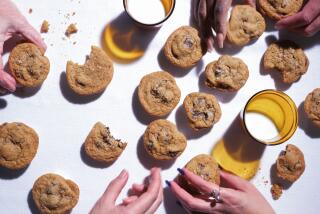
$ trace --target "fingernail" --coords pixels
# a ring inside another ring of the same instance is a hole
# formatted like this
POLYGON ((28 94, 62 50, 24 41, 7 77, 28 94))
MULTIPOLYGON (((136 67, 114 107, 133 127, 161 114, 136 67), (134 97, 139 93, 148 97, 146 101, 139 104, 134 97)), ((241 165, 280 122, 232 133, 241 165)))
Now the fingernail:
POLYGON ((119 178, 125 178, 127 176, 127 172, 124 168, 124 171, 123 169, 119 175, 119 178))
POLYGON ((167 180, 165 180, 165 184, 166 183, 168 187, 171 187, 171 183, 167 180))
POLYGON ((177 167, 177 171, 182 175, 185 175, 184 171, 182 169, 178 168, 177 167))

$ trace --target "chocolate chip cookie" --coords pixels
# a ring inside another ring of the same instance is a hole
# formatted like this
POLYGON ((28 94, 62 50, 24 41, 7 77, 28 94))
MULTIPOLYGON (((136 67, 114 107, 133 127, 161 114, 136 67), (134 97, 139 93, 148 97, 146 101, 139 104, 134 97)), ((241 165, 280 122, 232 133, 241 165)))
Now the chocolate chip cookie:
POLYGON ((75 207, 78 202, 79 198, 79 189, 77 185, 73 181, 65 179, 61 176, 53 173, 49 173, 41 176, 35 182, 32 189, 32 193, 33 199, 37 207, 42 214, 63 214, 67 213, 75 207))
POLYGON ((167 72, 163 71, 154 72, 144 76, 140 82, 138 89, 138 94, 139 100, 145 111, 151 115, 156 116, 164 116, 170 113, 176 106, 179 102, 181 94, 180 90, 177 85, 174 77, 167 72))
POLYGON ((39 139, 37 134, 32 128, 22 123, 13 122, 15 123, 5 123, 0 126, 0 166, 2 166, 11 169, 21 169, 25 167, 31 163, 37 152, 39 141, 39 139))
POLYGON ((253 7, 246 5, 238 5, 233 7, 230 18, 228 26, 227 35, 229 42, 238 46, 244 46, 252 40, 257 38, 261 36, 265 30, 266 26, 265 20, 260 13, 256 11, 253 7))
POLYGON ((169 61, 173 64, 179 67, 183 68, 187 68, 195 65, 199 61, 201 60, 202 56, 206 53, 206 49, 201 40, 199 33, 195 28, 188 26, 182 26, 176 30, 170 35, 165 44, 164 49, 164 54, 169 61))
POLYGON ((83 95, 90 95, 97 94, 103 91, 108 86, 112 79, 114 70, 113 69, 113 63, 105 52, 101 49, 97 47, 93 46, 91 48, 91 52, 89 56, 84 65, 79 65, 70 61, 67 62, 66 74, 68 83, 71 89, 78 94, 83 95))
POLYGON ((88 156, 97 161, 106 162, 111 162, 117 159, 122 153, 125 148, 126 148, 127 144, 118 139, 115 139, 111 134, 109 128, 104 125, 100 122, 97 122, 92 129, 86 139, 84 145, 85 151, 88 156))
MULTIPOLYGON (((209 155, 205 154, 200 154, 191 159, 185 166, 185 168, 209 182, 214 183, 218 185, 220 184, 220 172, 218 164, 215 160, 214 158, 209 155)), ((181 186, 191 194, 195 194, 199 193, 199 190, 194 187, 182 176, 178 176, 178 181, 181 186)))
POLYGON ((227 55, 223 55, 219 59, 208 64, 205 69, 206 80, 205 84, 209 87, 218 89, 224 91, 238 91, 242 87, 243 87, 247 80, 249 76, 249 71, 246 65, 241 59, 227 55))
POLYGON ((183 105, 185 110, 191 127, 195 130, 212 127, 214 124, 218 122, 221 116, 221 111, 220 106, 217 100, 213 95, 205 93, 193 92, 195 93, 192 93, 188 94, 184 100, 183 105))
POLYGON ((281 152, 277 160, 276 165, 276 172, 279 177, 290 182, 295 182, 303 173, 305 169, 305 164, 304 157, 303 153, 299 150, 299 148, 291 144, 286 145, 286 150, 281 152))
POLYGON ((179 132, 174 124, 168 121, 163 119, 159 119, 154 121, 149 124, 143 136, 144 146, 147 152, 154 158, 158 160, 169 160, 174 159, 181 155, 185 149, 187 144, 187 141, 184 135, 180 132, 179 132))
POLYGON ((288 83, 292 83, 298 81, 302 75, 306 73, 309 65, 309 61, 303 50, 299 46, 294 43, 290 41, 280 41, 270 45, 266 51, 264 55, 263 62, 265 70, 276 70, 281 72, 282 76, 283 82, 288 83))
POLYGON ((258 7, 259 9, 262 14, 266 15, 271 18, 277 20, 279 20, 292 15, 296 13, 300 10, 303 5, 303 0, 259 0, 257 1, 258 7))
POLYGON ((18 45, 14 48, 10 54, 9 59, 9 68, 13 77, 15 78, 16 82, 23 86, 28 87, 36 87, 41 85, 47 77, 50 69, 50 63, 48 59, 44 54, 44 50, 39 49, 37 46, 31 43, 23 43, 18 45))
POLYGON ((310 92, 307 96, 304 103, 304 109, 309 119, 311 119, 313 123, 319 127, 320 127, 320 88, 316 88, 318 89, 314 89, 311 93, 310 92))

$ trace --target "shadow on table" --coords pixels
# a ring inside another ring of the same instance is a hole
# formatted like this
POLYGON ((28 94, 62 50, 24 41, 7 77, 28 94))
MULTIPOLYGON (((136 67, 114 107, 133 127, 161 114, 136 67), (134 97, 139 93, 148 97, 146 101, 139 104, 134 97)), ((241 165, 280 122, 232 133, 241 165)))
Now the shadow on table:
POLYGON ((169 187, 165 187, 163 191, 164 196, 163 201, 164 207, 167 214, 187 214, 187 212, 182 206, 175 196, 173 194, 169 187))
POLYGON ((19 178, 23 173, 24 175, 24 172, 28 169, 29 165, 25 167, 25 168, 17 170, 13 170, 2 167, 0 167, 0 179, 7 180, 11 180, 19 178))
POLYGON ((320 44, 320 32, 311 37, 305 37, 297 33, 292 33, 291 31, 285 30, 280 30, 279 33, 279 40, 290 40, 294 42, 299 45, 302 49, 306 50, 320 44))
POLYGON ((28 194, 27 199, 28 204, 30 212, 33 214, 41 214, 41 213, 38 209, 33 199, 32 193, 32 189, 31 189, 28 194))
POLYGON ((202 72, 199 78, 198 83, 199 91, 202 92, 212 94, 214 94, 219 101, 223 103, 227 103, 231 102, 233 98, 237 95, 237 92, 230 92, 224 91, 226 92, 220 91, 217 89, 213 89, 206 86, 205 83, 206 79, 205 72, 202 72))
POLYGON ((163 117, 156 117, 158 118, 153 117, 146 112, 142 106, 139 100, 138 93, 138 86, 137 86, 132 96, 132 107, 134 115, 139 122, 145 125, 147 125, 149 124, 156 119, 165 119, 169 116, 167 115, 163 117))
POLYGON ((143 139, 143 135, 142 135, 139 140, 137 144, 137 155, 140 162, 145 168, 149 170, 154 167, 158 167, 162 169, 167 169, 169 168, 174 164, 175 160, 157 160, 150 156, 146 150, 145 151, 143 139))
POLYGON ((299 119, 299 124, 298 124, 301 129, 305 132, 305 134, 312 138, 320 138, 320 131, 318 127, 308 118, 304 110, 304 102, 303 102, 299 105, 298 109, 299 119))
POLYGON ((6 108, 7 106, 7 101, 5 99, 1 99, 0 97, 0 110, 6 108))
POLYGON ((100 162, 93 159, 88 156, 85 151, 84 145, 83 143, 80 149, 80 156, 82 161, 87 165, 91 167, 98 168, 102 169, 105 168, 109 167, 113 165, 115 161, 113 161, 109 163, 100 162))
POLYGON ((160 28, 143 28, 142 26, 138 26, 124 11, 119 16, 106 25, 101 35, 101 44, 103 48, 107 53, 115 62, 127 64, 137 60, 143 56, 150 43, 160 28))
POLYGON ((77 104, 84 104, 92 102, 98 99, 104 92, 104 91, 94 95, 79 95, 72 91, 69 86, 67 80, 65 71, 60 74, 60 88, 61 92, 65 99, 67 99, 70 103, 77 104))
POLYGON ((176 112, 175 118, 177 127, 179 131, 180 131, 185 135, 187 139, 197 139, 207 134, 211 131, 212 127, 211 128, 203 129, 196 131, 191 128, 189 124, 186 113, 183 106, 179 106, 179 107, 176 112))

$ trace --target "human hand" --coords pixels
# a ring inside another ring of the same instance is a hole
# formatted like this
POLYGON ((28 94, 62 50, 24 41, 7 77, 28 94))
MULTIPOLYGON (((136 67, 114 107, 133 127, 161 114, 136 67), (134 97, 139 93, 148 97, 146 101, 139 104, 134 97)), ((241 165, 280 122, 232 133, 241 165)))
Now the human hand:
POLYGON ((189 212, 216 213, 245 214, 273 214, 275 213, 272 208, 257 189, 249 182, 241 178, 223 171, 220 172, 221 180, 224 187, 220 187, 217 185, 206 181, 184 168, 181 174, 183 176, 203 194, 196 196, 191 195, 182 188, 174 181, 169 182, 170 188, 185 209, 189 212), (208 199, 214 190, 220 192, 221 201, 216 203, 208 199))
MULTIPOLYGON (((232 0, 193 0, 192 3, 193 15, 196 23, 201 31, 202 37, 206 43, 209 51, 213 50, 214 41, 216 41, 219 48, 223 48, 223 44, 226 36, 227 30, 227 19, 228 11, 231 5, 232 0), (212 27, 215 32, 217 36, 214 36, 212 32, 212 27)), ((256 0, 243 0, 247 3, 255 8, 256 6, 256 0)))
POLYGON ((152 168, 151 173, 149 179, 149 184, 133 184, 131 191, 135 194, 126 198, 125 198, 121 204, 117 205, 115 203, 121 191, 127 182, 128 178, 128 175, 127 171, 123 170, 118 177, 115 178, 109 185, 106 190, 101 197, 96 203, 89 214, 104 214, 108 213, 117 214, 126 214, 130 213, 141 214, 153 214, 157 209, 161 203, 163 198, 163 189, 161 183, 160 168, 152 168))
POLYGON ((309 0, 301 11, 293 15, 280 20, 275 24, 275 28, 279 30, 285 28, 303 35, 303 36, 310 37, 314 35, 319 31, 320 31, 320 0, 309 0))
POLYGON ((2 58, 4 42, 11 38, 16 34, 20 34, 22 35, 35 44, 41 49, 46 50, 46 46, 42 39, 40 35, 28 22, 24 16, 20 13, 15 5, 9 0, 1 0, 0 3, 0 86, 12 92, 16 90, 16 81, 11 75, 4 71, 3 61, 2 58))

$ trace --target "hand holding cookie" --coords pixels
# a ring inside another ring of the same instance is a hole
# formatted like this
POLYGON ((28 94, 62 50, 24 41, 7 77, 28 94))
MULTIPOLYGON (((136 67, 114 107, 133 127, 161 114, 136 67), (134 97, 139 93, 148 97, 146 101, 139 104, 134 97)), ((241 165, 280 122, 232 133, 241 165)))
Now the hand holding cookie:
MULTIPOLYGON (((217 44, 219 48, 223 48, 223 44, 226 36, 227 30, 227 20, 228 10, 231 6, 232 0, 193 0, 192 4, 193 10, 193 15, 197 25, 198 25, 202 34, 202 38, 204 39, 207 45, 209 51, 213 49, 214 40, 216 40, 217 44), (217 35, 215 37, 212 32, 212 27, 217 35)), ((255 0, 246 0, 244 1, 255 8, 255 0)))
POLYGON ((156 168, 152 168, 149 180, 149 184, 145 185, 143 184, 134 184, 131 189, 134 195, 125 198, 121 204, 117 205, 115 203, 121 191, 127 182, 128 178, 128 172, 124 170, 111 182, 102 196, 96 203, 89 214, 98 214, 111 213, 115 214, 130 213, 142 214, 147 213, 155 213, 162 201, 163 195, 163 191, 161 181, 160 169, 156 168))
POLYGON ((275 26, 278 29, 282 29, 286 28, 303 35, 303 36, 310 37, 314 35, 319 31, 320 31, 320 0, 309 0, 301 11, 291 16, 289 16, 277 22, 275 26))
POLYGON ((0 26, 0 86, 10 91, 16 91, 16 82, 14 78, 6 72, 4 71, 4 67, 2 59, 4 41, 5 42, 16 34, 20 34, 22 35, 35 44, 41 49, 46 50, 46 45, 42 40, 40 35, 28 22, 25 17, 21 14, 13 3, 9 0, 0 0, 0 21, 1 19, 0 26))
POLYGON ((258 190, 249 182, 241 178, 223 171, 220 171, 220 176, 221 182, 225 187, 219 187, 218 185, 205 180, 201 177, 194 174, 186 168, 182 169, 180 174, 202 193, 197 195, 192 195, 182 188, 174 181, 168 183, 173 193, 174 193, 185 209, 191 212, 212 213, 231 213, 235 214, 239 213, 258 213, 271 214, 275 213, 272 208, 258 190), (217 202, 213 201, 212 197, 221 199, 217 202))

